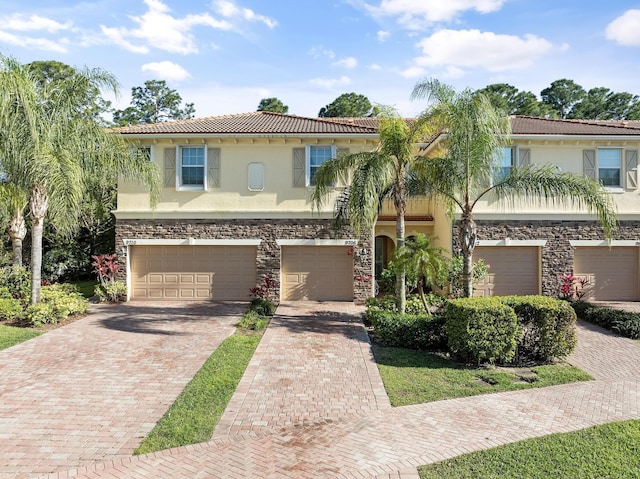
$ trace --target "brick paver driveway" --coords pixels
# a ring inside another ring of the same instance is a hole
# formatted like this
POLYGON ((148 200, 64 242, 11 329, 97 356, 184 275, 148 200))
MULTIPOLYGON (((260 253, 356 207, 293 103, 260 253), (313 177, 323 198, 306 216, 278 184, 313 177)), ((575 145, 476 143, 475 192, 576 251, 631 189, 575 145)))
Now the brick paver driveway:
POLYGON ((239 303, 151 303, 133 302, 122 305, 95 305, 85 318, 26 342, 0 352, 0 478, 25 477, 130 455, 217 346, 235 330, 234 325, 247 306, 239 303))

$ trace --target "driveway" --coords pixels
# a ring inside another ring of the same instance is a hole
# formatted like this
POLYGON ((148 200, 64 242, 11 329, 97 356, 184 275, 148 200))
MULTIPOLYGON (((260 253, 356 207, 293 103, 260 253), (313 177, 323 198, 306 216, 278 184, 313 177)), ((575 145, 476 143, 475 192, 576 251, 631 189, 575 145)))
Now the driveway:
POLYGON ((129 457, 135 449, 218 345, 235 330, 234 325, 247 308, 246 303, 164 303, 132 302, 119 305, 95 305, 86 317, 36 338, 0 352, 0 478, 5 479, 58 471, 111 459, 129 457))

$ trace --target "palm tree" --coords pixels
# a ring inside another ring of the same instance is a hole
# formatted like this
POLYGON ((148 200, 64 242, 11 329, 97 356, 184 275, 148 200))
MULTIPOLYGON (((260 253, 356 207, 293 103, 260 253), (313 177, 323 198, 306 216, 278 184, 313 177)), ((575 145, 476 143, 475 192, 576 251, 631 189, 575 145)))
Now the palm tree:
POLYGON ((413 99, 427 98, 431 103, 421 116, 440 130, 441 143, 433 158, 424 158, 416 167, 416 180, 412 187, 414 193, 431 195, 444 201, 452 218, 455 213, 460 213, 458 237, 463 257, 463 274, 464 294, 468 297, 472 295, 472 258, 477 238, 477 231, 473 216, 473 209, 482 198, 513 203, 517 200, 542 204, 561 204, 585 209, 598 218, 608 239, 612 237, 617 225, 617 217, 611 196, 601 185, 589 179, 568 173, 559 173, 551 166, 513 167, 508 175, 500 175, 496 161, 499 149, 510 145, 510 126, 508 117, 502 116, 484 95, 475 93, 469 89, 458 92, 434 79, 417 83, 412 94, 413 99))
MULTIPOLYGON (((337 158, 326 161, 318 170, 314 177, 315 186, 311 197, 313 205, 319 208, 331 193, 336 183, 349 184, 348 193, 344 207, 350 224, 358 236, 362 228, 370 229, 374 223, 383 200, 388 198, 393 202, 396 213, 396 247, 402 247, 405 240, 405 224, 404 220, 407 203, 407 195, 406 182, 409 172, 417 158, 416 151, 417 145, 424 135, 425 123, 420 119, 414 122, 408 122, 400 117, 393 109, 383 108, 380 113, 379 128, 380 143, 373 151, 341 155, 337 158)), ((401 267, 396 275, 396 294, 398 310, 403 314, 406 307, 405 272, 401 267)))
POLYGON ((416 278, 420 297, 426 312, 430 314, 429 307, 426 301, 424 289, 426 285, 438 286, 446 281, 448 273, 448 263, 444 255, 445 251, 443 248, 432 246, 428 236, 421 234, 417 234, 414 238, 409 238, 402 247, 396 250, 393 263, 404 268, 409 278, 416 278))
POLYGON ((32 226, 32 244, 31 265, 32 281, 31 302, 35 305, 40 299, 42 256, 42 240, 44 221, 48 215, 58 230, 70 234, 78 225, 78 206, 84 194, 87 179, 99 171, 106 170, 119 173, 125 178, 138 180, 149 186, 153 203, 159 189, 159 175, 155 166, 132 153, 120 137, 105 129, 97 122, 83 114, 87 90, 92 88, 117 90, 117 83, 112 75, 99 69, 81 71, 53 82, 40 82, 29 67, 7 57, 0 57, 0 148, 2 166, 10 181, 29 192, 29 204, 32 226))
POLYGON ((0 203, 6 210, 9 214, 10 219, 9 224, 8 233, 12 243, 12 262, 14 267, 22 267, 22 244, 27 232, 25 221, 24 212, 28 204, 27 192, 13 183, 5 182, 0 185, 0 203))

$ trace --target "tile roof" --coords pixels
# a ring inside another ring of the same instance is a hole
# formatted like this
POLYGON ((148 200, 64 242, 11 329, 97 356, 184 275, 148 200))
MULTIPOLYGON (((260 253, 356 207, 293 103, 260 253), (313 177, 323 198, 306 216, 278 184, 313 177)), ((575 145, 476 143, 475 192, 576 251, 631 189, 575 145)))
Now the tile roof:
POLYGON ((512 116, 510 118, 513 135, 571 135, 582 136, 586 135, 621 136, 640 136, 640 121, 602 120, 580 120, 550 119, 520 116, 512 116))
POLYGON ((311 118, 260 111, 256 112, 220 116, 143 125, 138 125, 116 128, 115 131, 124 135, 135 134, 245 134, 249 135, 272 134, 377 134, 377 128, 372 122, 348 121, 329 121, 319 118, 311 118))

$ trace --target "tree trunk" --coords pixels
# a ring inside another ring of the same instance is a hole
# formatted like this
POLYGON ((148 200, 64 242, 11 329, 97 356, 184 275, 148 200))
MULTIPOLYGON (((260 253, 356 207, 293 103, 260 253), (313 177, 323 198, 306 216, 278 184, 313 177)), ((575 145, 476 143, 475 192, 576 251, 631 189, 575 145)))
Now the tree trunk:
MULTIPOLYGON (((405 314, 406 308, 406 290, 405 285, 406 273, 404 267, 400 267, 396 273, 396 293, 397 307, 400 314, 405 314)), ((405 241, 405 231, 404 214, 398 214, 396 218, 396 250, 404 245, 405 241)))
POLYGON ((476 225, 473 219, 472 211, 464 209, 460 222, 459 239, 461 245, 463 260, 463 270, 462 274, 463 290, 464 297, 471 297, 473 293, 473 287, 472 264, 473 253, 477 239, 476 225))
POLYGON ((418 280, 418 289, 421 301, 425 310, 427 316, 431 316, 430 309, 429 311, 429 306, 427 303, 424 290, 425 288, 424 281, 424 277, 422 277, 422 278, 418 280))
POLYGON ((21 211, 16 211, 10 222, 9 229, 9 236, 12 242, 13 258, 12 262, 14 267, 20 268, 23 265, 22 260, 22 247, 23 241, 26 235, 27 229, 26 229, 24 217, 21 211))
POLYGON ((31 266, 32 279, 31 290, 31 305, 40 302, 41 286, 42 256, 43 256, 42 244, 44 219, 48 209, 48 195, 43 187, 36 186, 32 188, 30 196, 30 209, 32 220, 32 243, 31 266))

